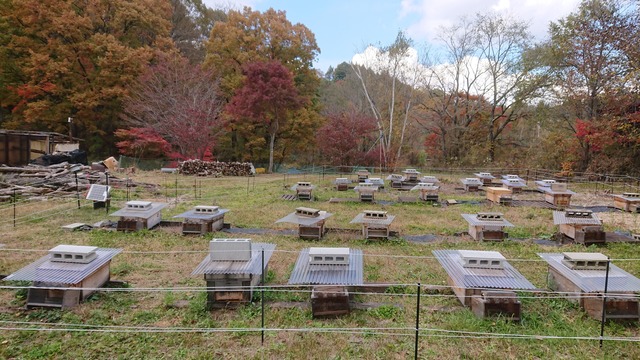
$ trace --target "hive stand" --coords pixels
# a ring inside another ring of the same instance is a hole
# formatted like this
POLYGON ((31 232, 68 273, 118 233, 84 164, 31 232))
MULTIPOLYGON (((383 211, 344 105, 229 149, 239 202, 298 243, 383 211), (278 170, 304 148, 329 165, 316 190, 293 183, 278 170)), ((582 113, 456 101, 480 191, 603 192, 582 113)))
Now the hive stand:
POLYGON ((640 212, 640 193, 624 193, 620 195, 614 195, 614 207, 624 211, 637 213, 640 212))

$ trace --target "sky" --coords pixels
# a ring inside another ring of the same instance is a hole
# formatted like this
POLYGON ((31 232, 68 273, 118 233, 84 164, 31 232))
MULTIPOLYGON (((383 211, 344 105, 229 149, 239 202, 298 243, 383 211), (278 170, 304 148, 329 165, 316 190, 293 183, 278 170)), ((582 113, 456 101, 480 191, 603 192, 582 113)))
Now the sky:
POLYGON ((395 39, 399 31, 404 31, 417 44, 425 44, 431 47, 437 46, 436 34, 439 27, 455 23, 463 16, 471 17, 478 12, 495 11, 506 13, 528 22, 532 33, 538 41, 544 39, 550 21, 556 21, 576 10, 580 0, 340 0, 203 0, 209 7, 241 9, 244 5, 256 10, 263 11, 272 8, 285 11, 290 22, 303 24, 315 34, 317 43, 321 51, 314 64, 314 68, 324 71, 343 62, 350 62, 355 55, 364 51, 369 45, 384 46, 391 44, 395 39))

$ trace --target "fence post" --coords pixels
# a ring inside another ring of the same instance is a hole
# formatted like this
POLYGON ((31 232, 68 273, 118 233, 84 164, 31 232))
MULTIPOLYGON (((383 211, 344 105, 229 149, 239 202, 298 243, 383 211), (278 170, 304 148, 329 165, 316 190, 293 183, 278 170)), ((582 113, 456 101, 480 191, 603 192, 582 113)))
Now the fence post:
POLYGON ((17 199, 16 194, 16 190, 14 187, 13 192, 13 226, 15 229, 16 225, 16 203, 17 199))
POLYGON ((607 257, 607 263, 606 267, 605 280, 603 296, 602 308, 601 321, 600 338, 599 345, 601 349, 603 345, 604 324, 605 326, 606 316, 606 304, 608 285, 610 265, 610 259, 611 258, 607 257))
POLYGON ((265 317, 264 308, 265 310, 264 301, 264 296, 265 278, 264 269, 265 271, 264 256, 264 248, 262 248, 261 253, 261 260, 262 264, 261 265, 261 285, 262 283, 261 292, 261 341, 262 347, 264 344, 265 321, 265 317))
POLYGON ((415 334, 414 355, 414 359, 418 360, 418 356, 419 334, 419 330, 420 308, 421 287, 421 283, 417 283, 417 291, 416 312, 416 317, 415 334))
POLYGON ((176 170, 175 185, 175 206, 177 206, 178 202, 178 173, 176 170))

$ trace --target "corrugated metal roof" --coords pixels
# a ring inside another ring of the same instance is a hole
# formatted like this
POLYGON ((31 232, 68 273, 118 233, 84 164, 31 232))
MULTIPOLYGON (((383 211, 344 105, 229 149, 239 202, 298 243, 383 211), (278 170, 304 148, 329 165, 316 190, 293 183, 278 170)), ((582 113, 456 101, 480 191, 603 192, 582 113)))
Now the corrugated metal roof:
POLYGON ((363 254, 361 249, 350 249, 349 261, 349 265, 313 265, 309 264, 309 247, 301 251, 292 272, 288 284, 306 284, 329 285, 359 285, 363 284, 363 254))
POLYGON ((354 190, 357 192, 374 192, 379 190, 379 187, 375 184, 371 184, 373 185, 368 185, 362 186, 358 185, 354 187, 354 190))
POLYGON ((137 210, 129 209, 126 207, 119 210, 109 215, 109 216, 130 217, 140 218, 144 219, 148 219, 168 205, 166 203, 152 202, 150 209, 141 210, 137 210))
POLYGON ((431 191, 436 191, 440 188, 439 187, 434 185, 431 183, 425 183, 421 182, 419 183, 410 189, 410 191, 422 190, 431 191))
POLYGON ((482 181, 480 179, 476 178, 461 178, 460 181, 465 185, 483 185, 482 181))
POLYGON ((535 181, 535 185, 536 184, 540 187, 550 187, 551 185, 551 183, 555 183, 555 180, 551 179, 546 180, 548 181, 543 180, 539 180, 535 181), (547 182, 550 181, 552 182, 547 182))
POLYGON ((519 180, 516 182, 511 182, 507 179, 502 179, 504 180, 500 180, 505 186, 512 187, 524 187, 528 186, 522 181, 524 180, 519 180))
POLYGON ((96 259, 87 264, 56 262, 49 261, 50 255, 48 254, 8 276, 3 280, 12 281, 30 281, 63 284, 77 284, 113 258, 116 255, 122 251, 122 249, 108 248, 100 248, 96 250, 96 259))
POLYGON ((554 195, 559 195, 563 194, 570 195, 575 195, 576 193, 572 191, 567 189, 568 190, 557 191, 559 190, 552 190, 550 186, 539 186, 538 188, 541 192, 545 192, 554 195))
POLYGON ((563 225, 567 224, 574 225, 602 225, 601 221, 595 213, 591 213, 591 217, 567 217, 565 211, 553 211, 553 217, 554 225, 563 225))
POLYGON ((325 211, 320 211, 317 217, 300 216, 295 212, 291 213, 284 217, 276 221, 276 223, 281 223, 281 222, 297 224, 297 225, 310 226, 324 220, 333 215, 332 213, 328 213, 325 211))
POLYGON ((210 261, 210 255, 207 255, 203 261, 193 270, 192 275, 213 274, 248 274, 259 275, 263 272, 261 268, 262 262, 262 251, 264 248, 264 264, 267 265, 276 247, 276 244, 264 243, 251 243, 251 259, 248 261, 210 261))
POLYGON ((395 215, 387 215, 387 217, 382 219, 378 219, 364 218, 365 214, 363 213, 359 213, 354 219, 349 222, 352 224, 359 224, 363 223, 375 225, 390 225, 393 221, 395 219, 395 215))
POLYGON ((505 219, 499 221, 493 220, 481 220, 477 218, 477 214, 461 214, 462 217, 470 224, 474 226, 497 226, 510 227, 514 227, 514 225, 505 219))
MULTIPOLYGON (((576 285, 583 291, 588 293, 595 292, 603 292, 605 280, 606 270, 572 270, 561 262, 564 257, 562 253, 538 253, 538 255, 546 261, 552 267, 576 285)), ((610 263, 609 278, 607 288, 607 292, 636 292, 640 291, 640 279, 639 279, 614 265, 610 263)))
POLYGON ((524 179, 520 178, 519 175, 512 174, 509 174, 505 175, 501 175, 502 179, 518 179, 520 181, 524 182, 524 179))
POLYGON ((456 285, 465 288, 484 288, 507 289, 536 289, 536 287, 506 261, 503 262, 504 269, 488 269, 466 268, 462 266, 463 262, 459 250, 434 250, 432 252, 456 285))
POLYGON ((419 180, 424 183, 430 183, 435 184, 439 183, 439 181, 436 177, 432 176, 424 176, 419 179, 419 180))
POLYGON ((221 216, 230 210, 228 209, 218 209, 218 211, 214 213, 198 212, 194 209, 185 212, 178 215, 173 216, 173 218, 186 218, 191 219, 208 220, 212 220, 221 216))
POLYGON ((474 173, 475 176, 481 179, 494 179, 496 178, 489 173, 474 173))

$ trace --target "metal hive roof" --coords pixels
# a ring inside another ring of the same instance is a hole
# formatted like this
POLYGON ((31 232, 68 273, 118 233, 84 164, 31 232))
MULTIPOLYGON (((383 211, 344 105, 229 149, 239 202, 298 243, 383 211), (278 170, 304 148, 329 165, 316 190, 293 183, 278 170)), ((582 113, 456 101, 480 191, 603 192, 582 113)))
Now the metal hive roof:
POLYGON ((476 178, 461 178, 460 181, 465 185, 483 185, 482 181, 480 179, 476 178))
MULTIPOLYGON (((539 256, 546 261, 549 265, 576 285, 583 291, 588 293, 595 292, 603 292, 605 280, 606 270, 573 270, 566 266, 562 261, 565 256, 561 253, 538 253, 539 256)), ((614 265, 610 263, 609 278, 607 288, 607 292, 636 292, 640 291, 640 280, 634 276, 614 265)))
POLYGON ((495 177, 489 173, 486 173, 480 172, 478 173, 474 173, 475 176, 481 179, 495 179, 495 177))
POLYGON ((499 180, 506 186, 513 187, 524 187, 528 186, 522 181, 524 180, 521 179, 516 182, 510 182, 509 179, 501 179, 503 180, 499 180))
POLYGON ((319 216, 315 217, 301 216, 295 212, 291 213, 284 217, 276 221, 276 223, 282 223, 280 222, 291 223, 306 226, 310 226, 315 224, 328 218, 334 214, 324 211, 320 211, 319 216))
POLYGON ((550 186, 539 186, 538 189, 539 190, 543 192, 545 192, 552 195, 558 195, 562 194, 571 195, 575 195, 576 193, 570 190, 564 190, 560 191, 556 190, 552 190, 550 186))
POLYGON ((565 211, 553 211, 553 217, 554 225, 602 225, 601 221, 595 213, 591 213, 591 217, 567 217, 565 211))
POLYGON ((178 215, 173 216, 173 218, 197 219, 200 220, 212 220, 221 216, 230 210, 228 209, 218 209, 218 211, 214 213, 210 213, 198 212, 194 209, 192 209, 178 215))
POLYGON ((267 265, 276 247, 276 244, 262 243, 252 243, 251 248, 251 259, 248 261, 211 261, 209 255, 193 270, 192 275, 213 274, 246 274, 259 275, 263 272, 261 268, 262 262, 262 251, 264 248, 264 264, 267 265))
POLYGON ((349 265, 313 265, 309 263, 309 247, 301 251, 295 265, 288 282, 290 284, 343 285, 359 285, 363 284, 363 254, 361 249, 350 249, 349 260, 349 265))
POLYGON ((130 217, 148 219, 163 209, 168 204, 157 202, 152 202, 150 209, 140 210, 135 210, 129 209, 125 207, 109 215, 109 216, 130 217))
POLYGON ((393 221, 395 219, 395 215, 389 215, 387 214, 386 218, 381 219, 377 219, 365 218, 365 212, 358 214, 354 219, 349 222, 353 224, 358 224, 362 223, 374 225, 390 225, 393 221))
POLYGON ((505 219, 499 221, 483 220, 477 218, 477 214, 461 214, 462 217, 470 224, 474 226, 497 226, 510 227, 514 227, 514 225, 505 219))
POLYGON ((551 183, 555 183, 556 181, 552 179, 546 179, 542 180, 536 180, 535 183, 536 184, 540 187, 550 187, 551 183))
POLYGON ((459 250, 436 250, 431 251, 457 286, 468 288, 483 288, 506 289, 536 289, 536 287, 506 261, 503 261, 503 269, 488 269, 468 268, 462 267, 463 261, 459 250))
POLYGON ((422 190, 433 191, 437 191, 439 188, 439 186, 435 186, 434 184, 430 183, 426 183, 420 182, 410 189, 410 191, 422 190))
POLYGON ((96 250, 96 259, 86 264, 76 263, 54 262, 50 261, 50 255, 48 254, 8 276, 3 280, 12 281, 28 281, 52 283, 73 285, 80 282, 99 268, 109 261, 116 255, 122 251, 122 249, 108 248, 100 248, 96 250))

